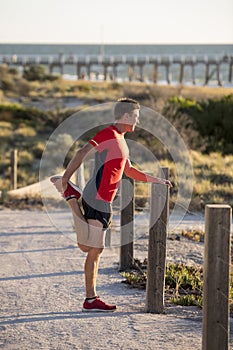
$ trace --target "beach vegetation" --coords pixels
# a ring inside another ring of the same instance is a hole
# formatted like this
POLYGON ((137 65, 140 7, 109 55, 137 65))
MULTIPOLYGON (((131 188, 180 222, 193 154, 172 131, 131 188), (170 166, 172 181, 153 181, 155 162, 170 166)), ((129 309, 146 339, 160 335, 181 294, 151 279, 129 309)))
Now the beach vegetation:
POLYGON ((58 76, 49 74, 46 73, 46 70, 44 66, 34 64, 36 65, 31 65, 25 68, 24 72, 23 73, 23 78, 29 81, 44 81, 48 80, 53 81, 58 79, 58 76))
MULTIPOLYGON (((189 306, 193 305, 201 307, 202 306, 203 290, 203 268, 195 266, 187 266, 187 265, 178 263, 174 264, 170 263, 166 265, 165 280, 165 297, 167 301, 179 305, 185 306, 189 306)), ((122 281, 127 284, 133 288, 146 289, 147 271, 147 260, 145 259, 142 265, 138 260, 134 265, 133 270, 126 272, 122 272, 121 274, 125 279, 122 281)))
MULTIPOLYGON (((55 81, 43 80, 46 73, 44 67, 30 67, 25 74, 41 80, 27 80, 6 66, 0 66, 0 95, 2 103, 0 103, 0 134, 1 138, 0 157, 4 159, 0 181, 0 190, 3 186, 6 190, 10 188, 9 168, 10 164, 10 150, 14 147, 18 148, 19 152, 26 150, 32 154, 31 171, 35 176, 20 176, 20 172, 24 170, 25 165, 21 164, 18 168, 19 175, 18 186, 22 187, 33 183, 34 179, 38 179, 37 166, 48 138, 58 125, 75 112, 83 110, 90 105, 114 100, 122 95, 133 97, 139 100, 141 104, 153 109, 164 115, 178 131, 186 145, 193 165, 194 177, 194 187, 189 210, 203 211, 206 203, 226 203, 233 205, 232 193, 233 189, 233 157, 231 132, 232 128, 233 89, 181 86, 161 86, 139 82, 121 83, 110 81, 101 82, 80 80, 76 81, 66 81, 60 77, 55 81), (77 108, 62 108, 63 99, 73 99, 73 101, 83 101, 77 108), (38 107, 45 99, 49 110, 30 107, 35 103, 38 107), (9 81, 7 91, 2 89, 5 81, 9 81), (18 103, 11 103, 12 99, 18 103)), ((137 128, 134 134, 127 137, 137 141, 151 151, 158 160, 158 164, 169 168, 169 179, 173 182, 173 187, 170 191, 170 207, 172 208, 176 200, 179 186, 185 187, 186 183, 181 183, 177 175, 177 166, 184 174, 186 170, 182 162, 182 155, 180 155, 180 164, 175 164, 165 146, 148 132, 137 128)), ((140 210, 149 204, 150 188, 149 184, 136 183, 136 208, 140 210)), ((147 162, 143 158, 139 161, 141 169, 158 176, 157 164, 147 162)), ((83 135, 80 145, 87 141, 93 130, 83 135)), ((73 149, 66 160, 70 159, 73 149)), ((108 109, 103 113, 109 113, 108 109)))
MULTIPOLYGON (((166 303, 172 303, 183 306, 193 306, 202 307, 203 299, 203 266, 191 266, 179 263, 169 263, 166 265, 165 278, 165 299, 166 303)), ((147 281, 147 258, 142 262, 136 258, 133 268, 129 271, 120 273, 124 279, 122 282, 127 284, 132 288, 145 289, 147 281)), ((230 308, 231 315, 233 315, 233 271, 230 276, 230 288, 229 292, 230 308)))

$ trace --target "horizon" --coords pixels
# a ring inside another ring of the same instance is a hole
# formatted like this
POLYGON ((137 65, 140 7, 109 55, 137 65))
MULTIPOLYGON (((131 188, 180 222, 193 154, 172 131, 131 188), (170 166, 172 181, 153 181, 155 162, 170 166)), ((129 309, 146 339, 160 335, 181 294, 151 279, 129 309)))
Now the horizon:
POLYGON ((211 4, 208 0, 176 0, 165 0, 161 2, 157 0, 144 0, 142 5, 132 0, 118 0, 117 4, 109 4, 109 0, 100 0, 96 2, 92 0, 59 0, 42 0, 38 3, 30 0, 22 0, 18 3, 14 0, 10 0, 1 2, 0 23, 0 44, 22 44, 75 45, 194 45, 231 45, 233 41, 233 0, 212 0, 211 4))
POLYGON ((124 46, 136 45, 147 46, 180 46, 210 46, 228 46, 232 45, 233 47, 233 42, 231 43, 139 43, 141 42, 133 43, 110 43, 112 42, 106 43, 91 43, 86 42, 86 43, 61 42, 0 42, 0 45, 68 45, 79 45, 106 46, 108 45, 115 46, 119 45, 124 46))

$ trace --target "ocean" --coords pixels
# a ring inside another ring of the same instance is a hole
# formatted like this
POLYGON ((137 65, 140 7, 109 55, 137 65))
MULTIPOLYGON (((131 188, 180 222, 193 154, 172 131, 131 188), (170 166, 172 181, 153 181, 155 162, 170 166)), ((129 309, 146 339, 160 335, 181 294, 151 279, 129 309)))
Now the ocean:
MULTIPOLYGON (((108 44, 104 45, 76 44, 6 44, 0 44, 0 60, 4 57, 16 55, 17 56, 57 56, 62 55, 62 57, 96 55, 105 55, 109 56, 114 55, 123 55, 127 56, 138 55, 151 56, 155 55, 162 56, 176 56, 221 57, 225 55, 229 55, 233 56, 233 44, 225 45, 139 45, 112 45, 108 44)), ((228 83, 229 68, 229 64, 221 64, 220 69, 221 80, 225 86, 232 86, 232 82, 228 83)), ((196 84, 203 84, 204 78, 205 66, 200 64, 195 67, 196 75, 196 84)), ((64 78, 69 79, 77 79, 75 68, 74 66, 65 66, 64 71, 64 78)), ((172 66, 171 73, 171 78, 173 83, 178 82, 179 67, 172 66)), ((127 80, 128 75, 128 71, 126 67, 119 67, 119 72, 118 76, 120 80, 127 80)), ((191 84, 191 69, 186 66, 184 74, 184 80, 187 84, 191 84)), ((159 83, 166 83, 165 78, 165 69, 159 69, 159 83)), ((145 79, 149 81, 151 77, 151 71, 149 67, 145 67, 145 79)), ((216 85, 216 77, 213 75, 209 85, 216 85)), ((100 67, 94 67, 93 70, 100 69, 100 67)))

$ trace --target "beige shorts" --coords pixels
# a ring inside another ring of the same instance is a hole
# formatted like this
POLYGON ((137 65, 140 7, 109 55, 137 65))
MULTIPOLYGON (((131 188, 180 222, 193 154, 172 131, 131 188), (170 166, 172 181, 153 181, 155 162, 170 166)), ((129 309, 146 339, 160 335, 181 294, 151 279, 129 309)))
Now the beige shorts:
POLYGON ((92 219, 88 219, 88 223, 77 216, 74 216, 74 225, 77 237, 77 242, 80 244, 90 247, 97 248, 101 248, 101 249, 105 247, 105 241, 106 229, 103 229, 103 227, 102 223, 97 220, 92 219))

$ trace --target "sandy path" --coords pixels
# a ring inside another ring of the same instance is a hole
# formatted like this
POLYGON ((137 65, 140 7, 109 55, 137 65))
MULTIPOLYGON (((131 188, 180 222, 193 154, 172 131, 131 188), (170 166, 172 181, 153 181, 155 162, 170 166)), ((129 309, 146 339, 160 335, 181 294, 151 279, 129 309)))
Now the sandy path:
MULTIPOLYGON (((86 314, 81 312, 84 295, 84 285, 83 266, 85 255, 79 251, 68 235, 63 235, 54 227, 46 214, 38 211, 19 211, 1 210, 0 215, 0 245, 1 287, 0 348, 9 350, 70 349, 91 350, 103 348, 110 349, 127 349, 186 350, 201 349, 202 314, 200 310, 194 307, 184 308, 175 306, 167 307, 165 315, 155 315, 144 313, 145 297, 145 291, 130 289, 125 285, 121 283, 122 279, 117 270, 117 263, 119 259, 119 252, 117 247, 106 249, 101 260, 98 282, 98 291, 102 298, 110 302, 116 302, 118 307, 117 312, 110 314, 86 314)), ((168 260, 188 261, 199 264, 203 257, 203 243, 194 243, 181 238, 181 242, 168 240, 168 260)), ((141 238, 135 242, 135 257, 142 258, 147 256, 146 239, 141 238)))

